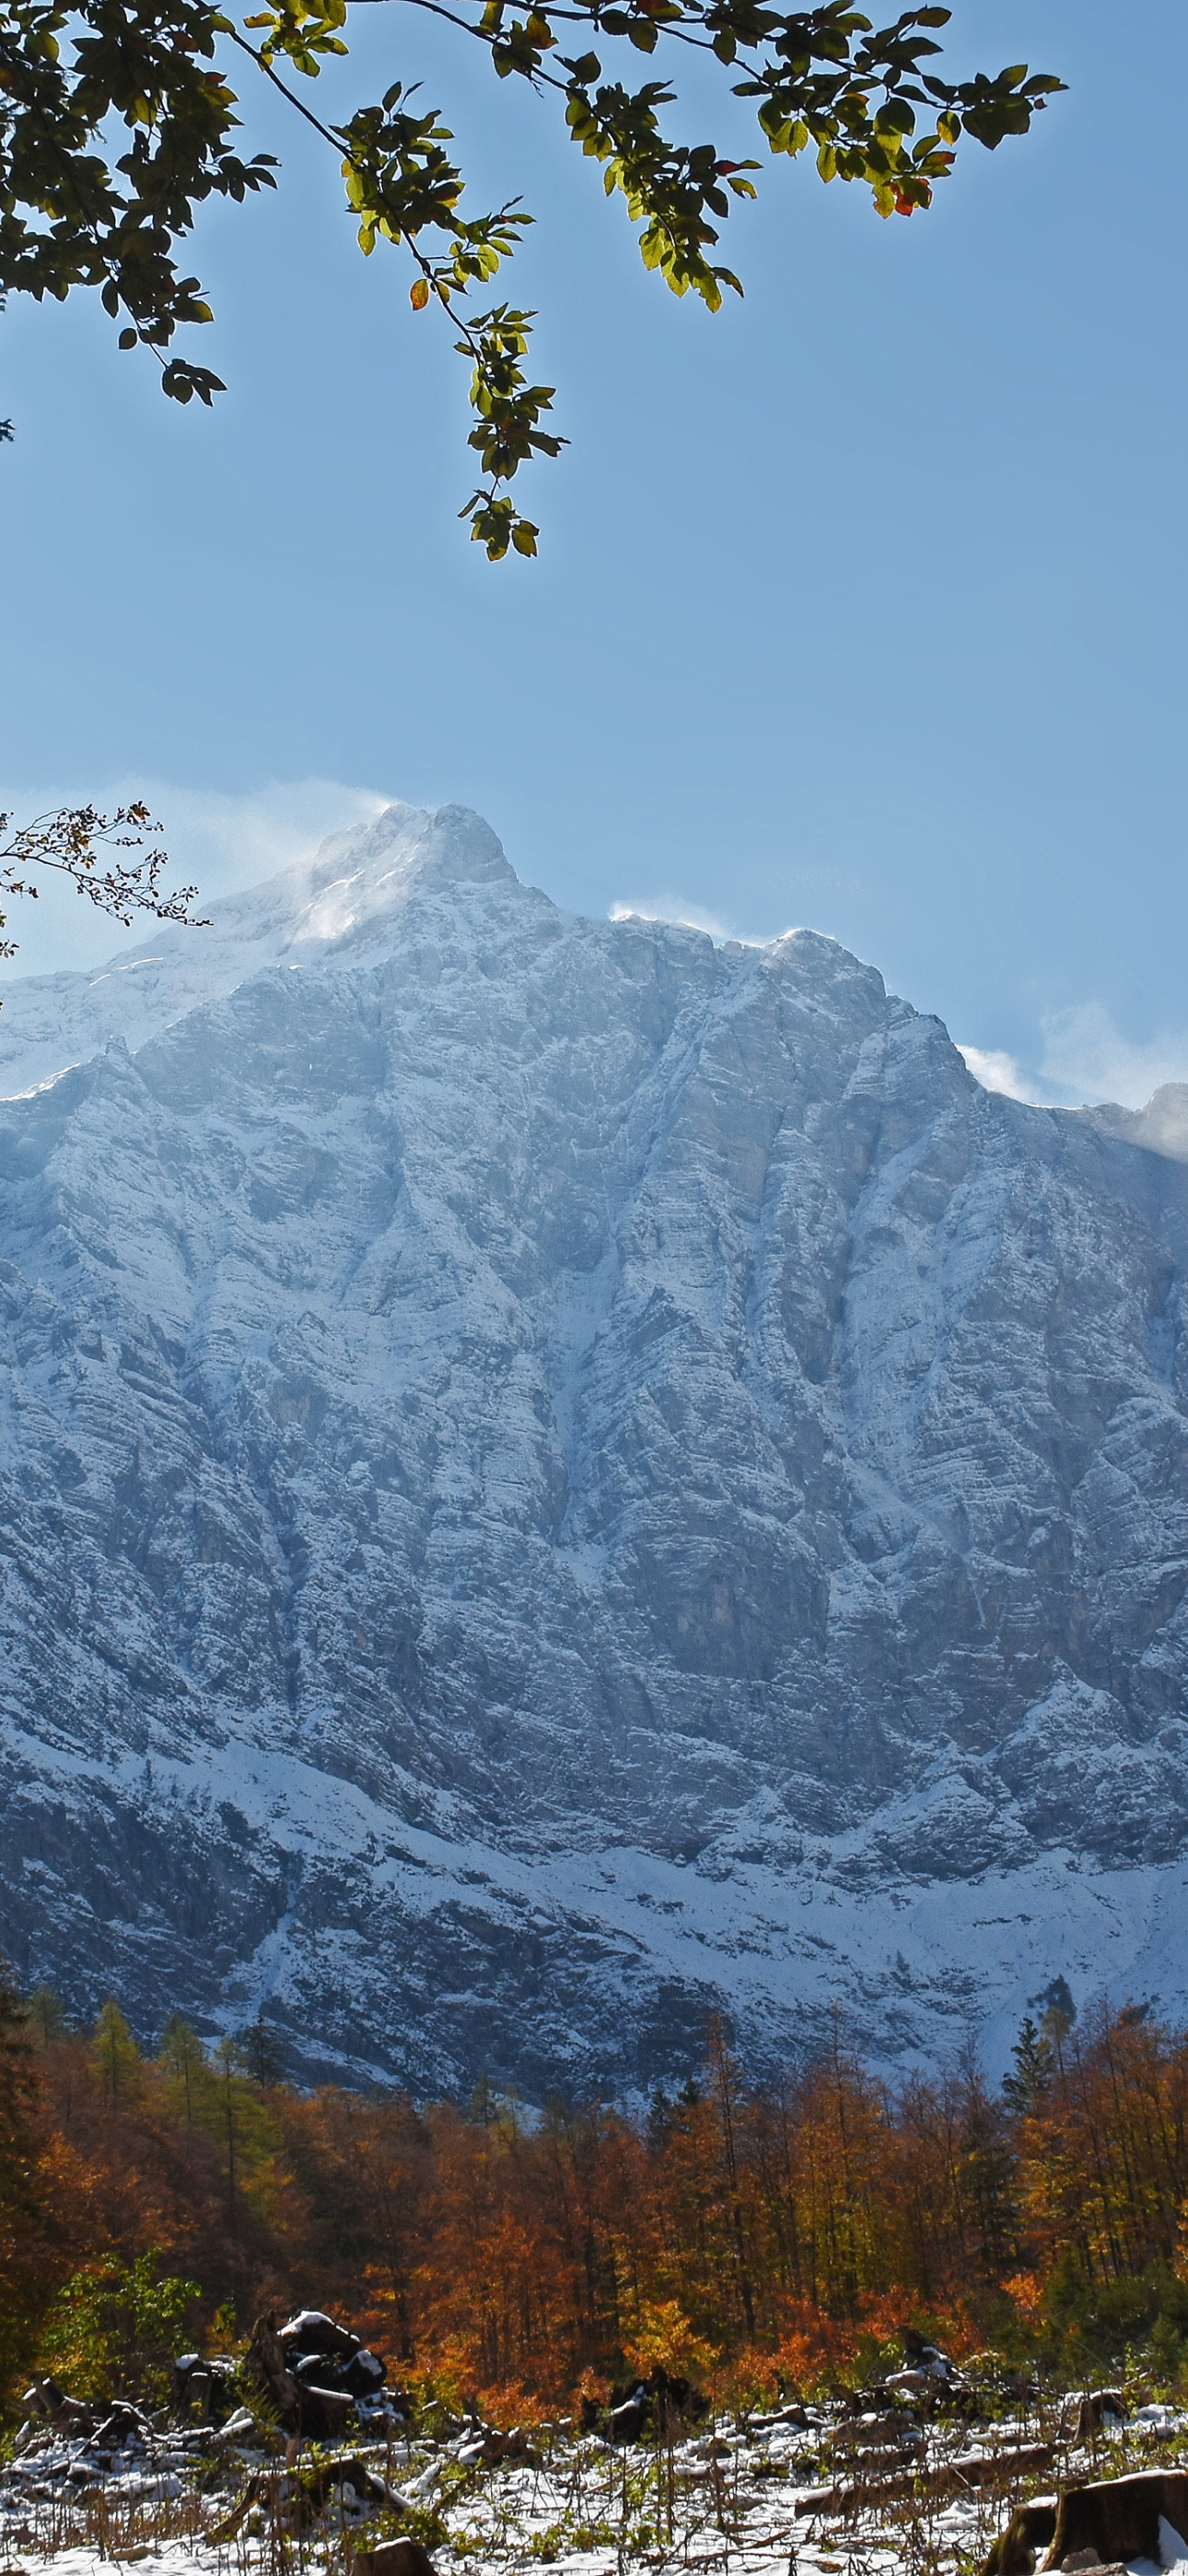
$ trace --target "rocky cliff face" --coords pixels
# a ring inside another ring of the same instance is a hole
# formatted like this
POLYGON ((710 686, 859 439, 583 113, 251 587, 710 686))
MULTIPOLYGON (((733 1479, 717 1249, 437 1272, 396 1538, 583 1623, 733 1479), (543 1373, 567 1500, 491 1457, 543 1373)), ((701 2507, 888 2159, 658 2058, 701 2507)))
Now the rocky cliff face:
POLYGON ((1183 1859, 1188 1839, 1188 1449, 1181 1308, 1188 1229, 1188 1166, 1105 1116, 1031 1109, 979 1089, 941 1026, 887 995, 878 973, 811 933, 748 950, 662 923, 578 921, 520 883, 477 817, 401 809, 99 980, 70 975, 11 984, 0 1023, 0 1188, 3 1841, 0 1940, 25 1978, 52 1977, 80 2009, 114 1989, 147 2033, 177 2005, 208 2029, 270 2016, 295 2071, 398 2074, 424 2089, 495 2076, 640 2085, 689 2065, 715 2000, 757 2055, 803 2043, 835 1997, 880 2052, 937 2051, 974 2021, 995 2045, 1050 1978, 1188 2004, 1183 1859))

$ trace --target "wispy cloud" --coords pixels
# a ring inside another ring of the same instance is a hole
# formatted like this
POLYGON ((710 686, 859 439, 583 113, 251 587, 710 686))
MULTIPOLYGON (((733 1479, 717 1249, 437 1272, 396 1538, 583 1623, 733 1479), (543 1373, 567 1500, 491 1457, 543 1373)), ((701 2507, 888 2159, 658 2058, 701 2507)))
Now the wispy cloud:
POLYGON ((312 853, 328 834, 374 818, 390 800, 380 792, 318 777, 302 781, 272 784, 237 795, 159 783, 141 791, 163 823, 171 851, 186 874, 200 875, 204 890, 215 894, 253 883, 312 853))
POLYGON ((1188 1082, 1188 1031, 1165 1031, 1139 1043, 1125 1038, 1102 1003, 1091 1003, 1047 1015, 1043 1021, 1044 1049, 1040 1070, 1046 1082, 1077 1103, 1112 1101, 1135 1110, 1145 1105, 1155 1090, 1165 1084, 1188 1082))
POLYGON ((955 1042, 970 1072, 985 1089, 1025 1102, 1034 1102, 1038 1096, 1035 1081, 1029 1081, 1016 1059, 1005 1051, 982 1049, 972 1045, 955 1042))
POLYGON ((985 1088, 1023 1101, 1047 1105, 1083 1106, 1111 1102, 1135 1111, 1145 1106, 1155 1091, 1168 1084, 1188 1083, 1188 1032, 1166 1031, 1136 1042, 1123 1036, 1105 1005, 1094 1002, 1043 1015, 1038 1063, 1032 1068, 1005 1050, 986 1049, 959 1042, 959 1050, 972 1074, 985 1088))

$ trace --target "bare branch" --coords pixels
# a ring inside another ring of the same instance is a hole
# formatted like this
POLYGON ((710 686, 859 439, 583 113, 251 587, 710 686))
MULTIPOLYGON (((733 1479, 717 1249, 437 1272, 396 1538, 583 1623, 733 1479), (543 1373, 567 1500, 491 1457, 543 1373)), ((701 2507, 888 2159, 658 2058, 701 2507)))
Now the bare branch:
MULTIPOLYGON (((18 827, 0 850, 0 898, 37 897, 39 888, 31 871, 49 870, 69 877, 96 908, 130 927, 136 912, 148 912, 157 920, 209 927, 209 918, 194 916, 189 908, 200 891, 195 884, 168 891, 160 884, 170 856, 157 840, 163 828, 142 802, 134 801, 107 816, 92 806, 56 809, 18 827), (121 851, 143 852, 133 863, 111 856, 121 851)), ((1 940, 0 959, 14 956, 18 942, 1 940)), ((12 815, 0 812, 0 839, 10 830, 12 815)), ((8 916, 0 910, 0 929, 8 916)))

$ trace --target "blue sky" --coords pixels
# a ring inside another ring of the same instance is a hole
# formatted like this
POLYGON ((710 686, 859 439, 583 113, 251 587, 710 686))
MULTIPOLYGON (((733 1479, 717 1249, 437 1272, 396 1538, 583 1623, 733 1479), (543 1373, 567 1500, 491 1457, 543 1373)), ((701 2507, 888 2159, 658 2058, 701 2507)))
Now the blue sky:
MULTIPOLYGON (((196 350, 230 385, 213 416, 163 403, 148 364, 118 355, 95 302, 9 311, 0 325, 0 401, 18 436, 0 455, 5 610, 0 635, 0 802, 10 806, 145 790, 165 818, 178 859, 213 892, 258 874, 380 796, 474 803, 498 828, 518 871, 573 907, 604 914, 616 903, 703 918, 755 937, 803 922, 843 938, 963 1042, 1004 1057, 1034 1097, 1142 1099, 1159 1079, 1188 1078, 1185 839, 1183 182, 1158 116, 1127 99, 1182 95, 1188 52, 1183 0, 1144 0, 1130 63, 1117 62, 1118 10, 1103 0, 957 0, 957 50, 969 66, 1027 59, 1070 80, 1028 141, 967 155, 929 216, 881 224, 856 192, 774 163, 725 245, 748 293, 714 320, 643 274, 626 219, 538 101, 491 80, 460 40, 409 12, 369 11, 341 101, 411 72, 453 124, 479 199, 521 191, 536 216, 518 292, 541 309, 536 358, 573 446, 524 493, 543 530, 540 563, 490 568, 454 517, 469 487, 461 372, 432 316, 413 317, 398 256, 358 257, 333 161, 314 140, 252 101, 249 140, 284 154, 278 198, 202 218, 194 254, 218 317, 196 350)), ((108 953, 112 933, 72 900, 19 923, 26 969, 108 953)), ((683 133, 741 132, 702 98, 689 102, 683 133)))

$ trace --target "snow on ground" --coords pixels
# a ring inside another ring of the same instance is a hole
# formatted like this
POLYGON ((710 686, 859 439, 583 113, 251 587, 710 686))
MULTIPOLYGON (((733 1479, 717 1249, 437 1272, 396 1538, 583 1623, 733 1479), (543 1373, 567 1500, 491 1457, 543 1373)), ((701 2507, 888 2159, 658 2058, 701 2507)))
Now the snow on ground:
MULTIPOLYGON (((529 2430, 527 2457, 500 2461, 483 2456, 491 2441, 472 2421, 447 2440, 390 2438, 354 2455, 398 2490, 428 2540, 439 2576, 496 2568, 518 2576, 549 2566, 561 2576, 633 2576, 633 2571, 711 2571, 720 2576, 963 2576, 979 2568, 1014 2507, 1064 2482, 1186 2464, 1188 2414, 1148 2405, 1079 2450, 1069 2432, 1077 2407, 1057 2402, 994 2420, 899 2410, 899 2431, 888 2438, 888 2415, 847 2418, 839 2406, 809 2408, 801 2426, 720 2417, 688 2439, 623 2447, 561 2426, 529 2430)), ((183 2477, 128 2466, 87 2482, 77 2444, 72 2471, 49 2448, 0 2472, 0 2568, 6 2576, 96 2576, 109 2567, 151 2563, 155 2576, 349 2576, 352 2553, 410 2525, 403 2511, 372 2522, 348 2481, 313 2528, 296 2530, 290 2478, 278 2462, 250 2450, 183 2477), (251 2480, 255 2502, 238 2519, 233 2508, 251 2480)), ((1163 2565, 1188 2564, 1188 2551, 1169 2525, 1162 2534, 1163 2565)), ((1135 2576, 1156 2562, 1129 2561, 1135 2576)))

